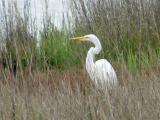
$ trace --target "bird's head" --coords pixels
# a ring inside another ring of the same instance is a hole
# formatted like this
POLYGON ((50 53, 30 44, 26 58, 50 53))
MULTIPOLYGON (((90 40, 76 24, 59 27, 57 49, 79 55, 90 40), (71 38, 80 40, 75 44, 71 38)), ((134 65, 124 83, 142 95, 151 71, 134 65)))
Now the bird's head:
POLYGON ((97 39, 96 35, 92 34, 89 34, 84 36, 78 37, 74 37, 70 39, 72 40, 85 41, 89 41, 94 43, 98 38, 97 39))
POLYGON ((100 42, 96 35, 92 34, 89 34, 84 36, 78 37, 74 37, 70 39, 74 40, 83 41, 88 41, 92 42, 95 46, 96 50, 95 48, 95 53, 97 54, 101 51, 102 47, 100 42))

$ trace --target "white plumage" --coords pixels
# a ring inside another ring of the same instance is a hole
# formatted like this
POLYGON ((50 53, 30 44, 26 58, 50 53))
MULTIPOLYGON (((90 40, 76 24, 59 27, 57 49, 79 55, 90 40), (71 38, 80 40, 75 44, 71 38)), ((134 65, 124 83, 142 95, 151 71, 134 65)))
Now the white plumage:
POLYGON ((86 35, 82 37, 76 37, 72 38, 73 40, 88 41, 92 42, 95 46, 96 47, 91 47, 88 52, 87 54, 86 61, 86 69, 90 77, 94 82, 95 80, 96 85, 103 87, 105 86, 110 87, 112 87, 118 84, 118 83, 117 79, 116 74, 112 66, 106 59, 102 59, 95 61, 95 55, 101 53, 99 52, 103 49, 102 48, 101 44, 98 38, 93 34, 88 34, 90 35, 86 35))

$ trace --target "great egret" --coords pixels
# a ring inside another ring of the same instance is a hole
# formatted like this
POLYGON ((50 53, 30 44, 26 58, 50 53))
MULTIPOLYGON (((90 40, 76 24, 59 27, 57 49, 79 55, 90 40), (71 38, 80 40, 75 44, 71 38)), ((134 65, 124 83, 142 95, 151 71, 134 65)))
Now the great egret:
POLYGON ((112 66, 106 59, 102 59, 95 61, 94 62, 95 58, 95 55, 101 53, 99 52, 103 49, 102 48, 101 44, 98 38, 93 34, 88 34, 90 35, 86 35, 81 37, 75 37, 71 38, 72 40, 87 41, 92 42, 95 46, 96 47, 91 47, 88 52, 87 54, 86 61, 86 69, 90 77, 94 82, 95 80, 96 85, 105 86, 107 85, 108 87, 112 87, 116 85, 117 85, 118 81, 117 80, 116 74, 112 66))

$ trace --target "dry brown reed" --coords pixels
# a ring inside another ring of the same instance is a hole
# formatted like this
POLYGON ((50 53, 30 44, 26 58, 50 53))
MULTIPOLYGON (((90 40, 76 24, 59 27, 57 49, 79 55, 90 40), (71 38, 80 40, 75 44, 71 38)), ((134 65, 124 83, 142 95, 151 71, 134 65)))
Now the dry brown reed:
POLYGON ((64 72, 60 71, 48 71, 41 73, 37 73, 30 75, 23 75, 23 77, 18 76, 10 81, 7 80, 7 79, 0 83, 0 102, 1 100, 0 109, 0 119, 15 119, 20 120, 25 119, 29 120, 34 119, 59 119, 66 120, 85 119, 102 120, 106 119, 113 120, 117 119, 122 120, 129 120, 127 119, 136 120, 149 120, 151 119, 158 120, 160 116, 160 104, 159 106, 160 98, 160 81, 158 72, 149 72, 148 77, 143 77, 139 74, 134 75, 134 74, 124 72, 123 74, 119 74, 118 76, 120 83, 118 87, 108 91, 97 89, 91 81, 86 74, 84 70, 68 70, 64 72), (126 73, 129 78, 124 77, 126 73))

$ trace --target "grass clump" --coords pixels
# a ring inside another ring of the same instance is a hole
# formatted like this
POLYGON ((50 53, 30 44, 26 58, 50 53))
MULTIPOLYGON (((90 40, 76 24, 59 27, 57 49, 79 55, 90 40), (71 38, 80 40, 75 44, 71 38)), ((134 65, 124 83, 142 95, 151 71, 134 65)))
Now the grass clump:
POLYGON ((43 74, 45 79, 49 78, 49 81, 45 80, 41 77, 37 80, 37 75, 24 77, 25 80, 23 84, 19 84, 19 82, 14 82, 7 84, 0 84, 0 90, 1 88, 0 97, 1 102, 0 107, 4 109, 0 109, 0 118, 5 119, 15 119, 19 120, 24 119, 32 120, 33 119, 37 120, 42 119, 59 119, 63 120, 78 119, 90 120, 94 119, 98 119, 102 120, 105 119, 116 120, 114 119, 126 120, 130 119, 135 120, 140 120, 144 119, 149 120, 151 119, 158 120, 159 116, 158 117, 160 107, 159 102, 160 102, 159 89, 160 82, 159 81, 159 75, 154 73, 150 73, 149 77, 143 77, 139 75, 131 75, 129 79, 123 78, 125 84, 123 86, 122 84, 115 88, 109 91, 105 91, 98 89, 93 85, 85 82, 89 79, 87 79, 86 75, 79 73, 81 72, 72 71, 68 75, 66 71, 64 74, 59 74, 59 75, 48 70, 48 73, 43 74), (59 84, 59 87, 53 85, 55 78, 59 81, 63 81, 64 83, 59 84), (67 81, 71 81, 75 86, 74 90, 70 85, 72 84, 64 82, 64 78, 67 81), (28 78, 30 82, 28 84, 27 82, 28 78), (50 78, 50 75, 55 76, 50 78), (35 83, 30 83, 33 81, 35 83), (56 89, 53 88, 56 87, 56 89))
POLYGON ((53 29, 49 30, 48 29, 47 33, 45 32, 41 32, 41 37, 39 45, 39 51, 40 55, 39 56, 42 61, 39 62, 46 67, 52 68, 56 68, 61 69, 68 68, 74 65, 74 51, 72 48, 73 48, 70 43, 69 37, 64 31, 60 31, 53 29))
POLYGON ((108 59, 114 62, 118 61, 117 65, 118 64, 124 63, 129 69, 134 71, 143 68, 145 68, 153 64, 153 60, 155 63, 159 58, 160 38, 159 25, 160 27, 159 20, 159 0, 153 1, 152 0, 146 1, 125 0, 115 1, 110 0, 98 1, 72 0, 72 10, 73 18, 75 19, 74 34, 86 34, 93 33, 97 35, 100 39, 103 47, 103 56, 108 59))

